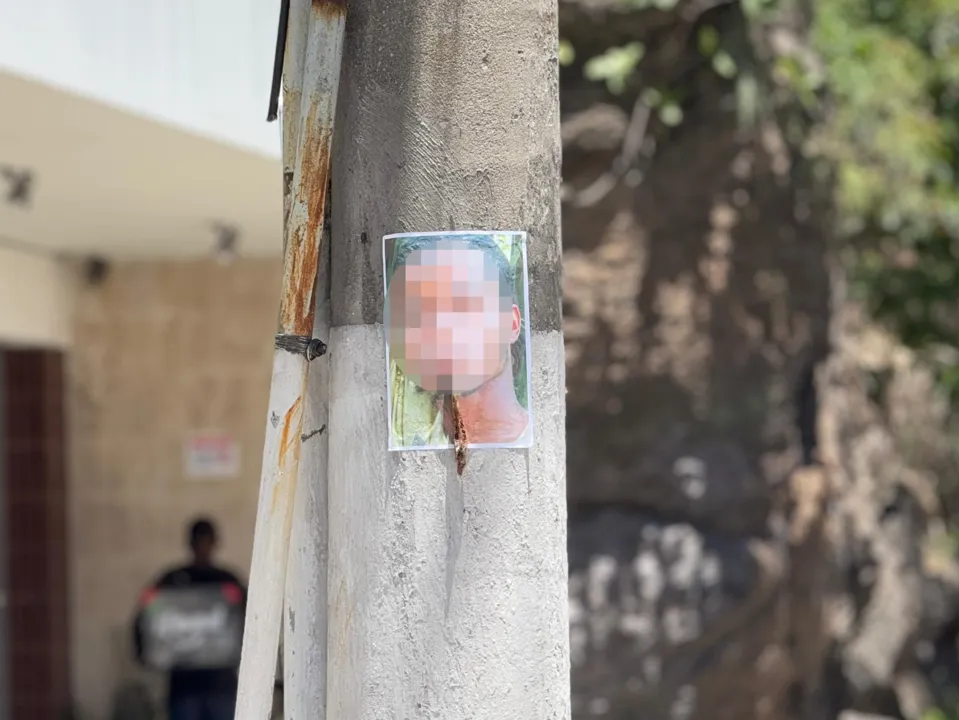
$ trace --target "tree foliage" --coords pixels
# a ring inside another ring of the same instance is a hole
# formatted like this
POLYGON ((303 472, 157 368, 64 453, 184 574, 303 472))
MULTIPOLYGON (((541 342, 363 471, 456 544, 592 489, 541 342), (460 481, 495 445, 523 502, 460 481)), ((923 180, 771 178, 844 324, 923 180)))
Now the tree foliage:
POLYGON ((813 40, 824 65, 823 82, 828 111, 822 112, 819 153, 832 162, 837 174, 836 201, 841 214, 839 231, 850 243, 856 291, 868 301, 875 315, 896 330, 905 344, 923 351, 939 366, 941 378, 954 398, 959 397, 959 322, 959 177, 959 2, 955 0, 828 0, 817 4, 813 40))
MULTIPOLYGON (((819 0, 809 4, 808 33, 800 50, 778 54, 765 73, 786 87, 805 118, 801 147, 817 172, 812 176, 835 210, 836 249, 848 264, 853 289, 876 316, 896 332, 905 344, 924 353, 939 369, 941 379, 954 398, 959 401, 959 0, 819 0)), ((736 85, 741 113, 749 115, 762 97, 752 74, 740 67, 735 42, 716 27, 696 17, 695 42, 699 53, 717 74, 736 85)), ((582 60, 585 77, 605 84, 611 95, 623 94, 634 74, 643 72, 643 43, 632 42, 582 60)), ((666 126, 682 122, 682 88, 648 88, 646 98, 666 126)), ((798 0, 741 0, 727 4, 756 24, 798 0)), ((624 5, 650 12, 673 12, 677 0, 620 0, 624 5)), ((577 50, 565 42, 560 60, 571 64, 577 50)))

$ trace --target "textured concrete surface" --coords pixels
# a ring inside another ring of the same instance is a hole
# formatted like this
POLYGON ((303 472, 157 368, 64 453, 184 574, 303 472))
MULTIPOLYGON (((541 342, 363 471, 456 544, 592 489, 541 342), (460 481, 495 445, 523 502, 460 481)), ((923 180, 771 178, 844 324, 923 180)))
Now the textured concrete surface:
POLYGON ((330 517, 330 717, 378 720, 391 708, 395 717, 452 720, 498 720, 520 716, 564 720, 569 718, 566 527, 562 413, 548 411, 562 377, 560 333, 533 334, 533 403, 540 408, 533 450, 474 451, 464 476, 457 476, 452 452, 386 453, 386 413, 382 327, 334 327, 330 411, 330 505, 339 509, 330 517))
POLYGON ((567 602, 564 369, 562 342, 558 182, 560 165, 556 1, 503 2, 415 0, 407 3, 351 2, 334 154, 330 438, 330 532, 330 650, 329 717, 380 720, 386 717, 446 720, 568 719, 570 713, 567 602), (530 312, 535 440, 532 450, 472 451, 464 474, 458 477, 452 451, 386 453, 387 411, 384 365, 382 239, 385 233, 469 229, 520 229, 529 232, 530 312))

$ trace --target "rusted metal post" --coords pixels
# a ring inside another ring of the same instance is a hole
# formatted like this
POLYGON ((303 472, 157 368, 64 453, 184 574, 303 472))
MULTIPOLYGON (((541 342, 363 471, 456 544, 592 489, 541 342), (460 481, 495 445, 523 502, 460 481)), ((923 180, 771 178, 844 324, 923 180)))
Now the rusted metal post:
MULTIPOLYGON (((325 708, 327 638, 327 489, 328 355, 311 362, 308 376, 303 439, 298 483, 295 497, 286 583, 283 654, 283 704, 285 717, 322 720, 326 717, 325 708)), ((316 313, 313 336, 324 338, 329 335, 329 249, 328 236, 323 238, 316 292, 316 313)), ((309 0, 292 0, 293 4, 289 33, 291 48, 300 36, 305 50, 307 25, 309 21, 309 0)), ((300 108, 300 98, 293 83, 299 82, 302 89, 303 65, 302 60, 293 67, 284 67, 292 82, 284 84, 284 105, 300 108)), ((284 119, 284 143, 294 145, 294 151, 283 156, 293 155, 300 128, 298 115, 284 119)), ((285 185, 291 205, 293 166, 291 162, 285 185)))
MULTIPOLYGON (((328 418, 329 356, 324 356, 310 364, 301 463, 295 499, 286 586, 286 608, 284 620, 284 682, 283 701, 286 718, 307 718, 318 720, 326 719, 327 595, 328 503, 327 469, 328 453, 327 428, 328 418)), ((329 331, 329 245, 325 242, 318 280, 315 334, 326 338, 329 331)))
MULTIPOLYGON (((283 283, 264 447, 245 630, 235 720, 266 720, 271 710, 281 628, 286 573, 304 423, 304 401, 309 364, 326 346, 314 340, 315 292, 329 180, 330 150, 339 81, 346 7, 344 0, 311 0, 297 137, 290 209, 286 228, 283 283)), ((284 113, 296 113, 296 108, 286 107, 284 113)))
MULTIPOLYGON (((277 42, 278 53, 282 47, 284 55, 276 57, 276 62, 283 64, 279 88, 274 87, 268 121, 276 120, 276 102, 282 96, 280 120, 281 126, 283 173, 282 180, 284 204, 283 247, 285 253, 289 231, 290 212, 293 201, 293 182, 301 123, 300 114, 310 14, 310 0, 281 0, 280 24, 277 42)), ((285 716, 289 715, 287 698, 291 693, 290 638, 284 627, 278 661, 277 676, 283 680, 282 702, 274 701, 274 710, 280 705, 285 716)), ((298 504, 304 477, 310 477, 309 458, 303 458, 301 450, 300 475, 294 500, 294 515, 290 541, 291 549, 297 545, 298 529, 298 504)), ((288 562, 285 601, 286 612, 292 612, 290 605, 290 584, 295 581, 288 562)), ((310 428, 310 403, 308 399, 304 419, 304 428, 310 428)), ((314 326, 314 337, 328 338, 328 330, 320 331, 314 326)), ((307 387, 309 393, 311 376, 318 361, 314 361, 308 374, 307 387)), ((277 68, 274 68, 274 83, 276 83, 277 68)))
POLYGON ((284 254, 289 234, 289 219, 293 198, 293 181, 299 145, 300 121, 304 75, 304 67, 309 27, 310 9, 311 0, 283 0, 284 5, 288 4, 285 56, 283 60, 282 81, 282 145, 284 212, 284 225, 283 230, 284 254))

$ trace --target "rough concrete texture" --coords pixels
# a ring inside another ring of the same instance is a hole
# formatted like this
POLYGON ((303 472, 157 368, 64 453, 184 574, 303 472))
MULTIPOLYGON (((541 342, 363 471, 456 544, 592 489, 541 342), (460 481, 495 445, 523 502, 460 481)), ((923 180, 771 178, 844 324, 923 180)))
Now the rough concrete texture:
POLYGON ((373 324, 382 321, 382 234, 395 232, 454 229, 523 229, 529 233, 531 328, 544 332, 561 329, 558 183, 560 163, 556 15, 556 0, 530 0, 522 3, 436 0, 389 3, 359 0, 351 2, 334 155, 333 226, 334 259, 333 325, 373 324))
POLYGON ((329 716, 365 720, 390 717, 476 720, 526 717, 562 720, 570 715, 567 601, 564 375, 561 326, 558 174, 560 166, 556 0, 513 2, 422 0, 400 3, 359 0, 351 2, 334 153, 330 442, 330 647, 329 716), (475 451, 462 478, 457 476, 452 452, 388 453, 383 322, 382 235, 393 232, 445 229, 525 229, 529 234, 535 447, 529 451, 475 451))
POLYGON ((564 720, 570 717, 565 493, 563 439, 564 415, 555 402, 562 385, 561 335, 557 332, 532 334, 533 402, 537 411, 537 442, 532 450, 473 451, 465 475, 457 476, 452 452, 386 453, 385 353, 382 326, 335 327, 331 336, 330 465, 330 538, 329 717, 379 720, 384 717, 480 720, 525 717, 564 720))

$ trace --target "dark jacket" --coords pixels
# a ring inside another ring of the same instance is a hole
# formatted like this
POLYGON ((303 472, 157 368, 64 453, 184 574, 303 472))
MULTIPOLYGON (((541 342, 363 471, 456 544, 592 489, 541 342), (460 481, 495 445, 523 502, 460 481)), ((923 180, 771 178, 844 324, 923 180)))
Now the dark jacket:
MULTIPOLYGON (((237 687, 237 669, 218 670, 196 669, 173 669, 170 674, 170 696, 224 694, 235 694, 237 687)), ((161 575, 150 587, 154 589, 195 587, 199 585, 222 584, 232 583, 238 587, 243 597, 243 607, 245 612, 247 592, 245 585, 231 572, 214 566, 187 565, 171 569, 161 575)), ((133 630, 136 659, 143 664, 143 608, 142 603, 136 614, 133 630)))

